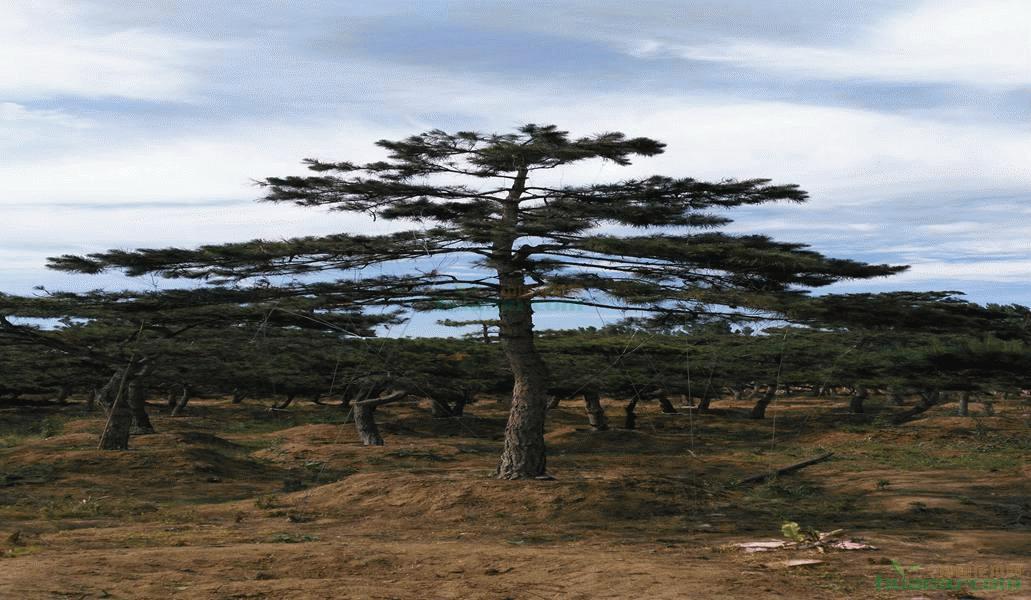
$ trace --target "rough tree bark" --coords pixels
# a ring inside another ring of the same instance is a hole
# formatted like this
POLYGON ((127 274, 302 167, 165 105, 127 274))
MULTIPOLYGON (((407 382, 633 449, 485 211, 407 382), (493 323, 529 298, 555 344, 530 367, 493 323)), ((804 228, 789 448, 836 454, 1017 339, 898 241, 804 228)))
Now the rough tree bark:
POLYGON ((750 414, 750 419, 764 419, 766 409, 775 397, 777 389, 777 385, 770 384, 754 406, 750 414))
POLYGON ((541 477, 546 475, 546 461, 544 431, 548 400, 547 396, 548 376, 545 364, 535 347, 530 293, 526 287, 519 257, 513 254, 513 246, 518 234, 519 216, 519 200, 523 193, 528 171, 522 167, 517 172, 505 203, 501 219, 495 228, 491 261, 498 274, 500 336, 514 379, 511 408, 505 432, 504 446, 496 472, 498 479, 519 479, 541 477))
POLYGON ((547 394, 547 372, 543 361, 536 351, 533 337, 532 310, 528 300, 517 299, 503 300, 499 312, 502 317, 502 335, 505 351, 514 375, 514 382, 509 419, 506 426, 504 447, 497 470, 497 477, 503 479, 517 479, 543 476, 546 472, 544 429, 548 401, 547 394))
POLYGON ((586 390, 582 393, 585 404, 585 409, 587 413, 589 422, 592 428, 598 431, 603 431, 608 430, 608 420, 600 401, 600 393, 596 390, 586 390))
POLYGON ((146 411, 145 390, 143 384, 137 380, 129 384, 127 390, 127 394, 132 415, 132 421, 129 433, 137 435, 152 434, 155 430, 146 411))
POLYGON ((864 402, 868 397, 868 389, 864 386, 856 386, 855 390, 850 401, 850 412, 857 414, 864 414, 864 402))
POLYGON ((124 368, 118 368, 111 376, 108 380, 95 394, 95 403, 100 405, 105 412, 109 412, 114 400, 118 388, 125 372, 124 368))
POLYGON ((121 370, 121 375, 108 412, 108 419, 99 441, 98 448, 102 450, 127 450, 132 422, 132 413, 127 396, 127 383, 131 378, 137 364, 134 357, 125 368, 121 370))
POLYGON ((969 391, 960 392, 958 400, 958 407, 957 411, 959 416, 969 416, 969 402, 971 394, 969 391))
POLYGON ((894 424, 902 424, 925 412, 940 403, 942 394, 938 391, 925 391, 920 393, 920 402, 915 406, 894 416, 892 420, 894 424))
POLYGON ((364 445, 383 445, 384 441, 375 422, 375 411, 379 406, 403 400, 408 396, 408 391, 400 390, 382 397, 354 402, 355 414, 354 419, 358 435, 364 445))

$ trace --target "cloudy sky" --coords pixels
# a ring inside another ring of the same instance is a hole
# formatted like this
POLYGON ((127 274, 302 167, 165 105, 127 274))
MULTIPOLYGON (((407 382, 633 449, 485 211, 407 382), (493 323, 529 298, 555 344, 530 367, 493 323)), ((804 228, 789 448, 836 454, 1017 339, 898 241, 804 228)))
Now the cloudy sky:
MULTIPOLYGON (((554 123, 579 135, 614 129, 667 141, 667 154, 625 168, 598 164, 558 174, 567 182, 592 182, 657 173, 700 178, 763 177, 804 186, 813 198, 806 206, 771 206, 741 214, 730 229, 804 242, 835 256, 913 265, 910 272, 889 279, 838 286, 837 290, 958 289, 977 301, 1031 302, 1031 3, 1024 0, 839 1, 687 0, 444 1, 308 2, 112 1, 4 0, 0 12, 0 291, 29 292, 34 284, 66 289, 140 285, 121 276, 64 276, 44 270, 45 256, 124 247, 179 245, 377 228, 348 216, 256 203, 252 178, 298 172, 301 157, 360 160, 377 157, 371 142, 436 127, 505 131, 525 122, 554 123)), ((569 315, 542 315, 565 324, 569 315)))

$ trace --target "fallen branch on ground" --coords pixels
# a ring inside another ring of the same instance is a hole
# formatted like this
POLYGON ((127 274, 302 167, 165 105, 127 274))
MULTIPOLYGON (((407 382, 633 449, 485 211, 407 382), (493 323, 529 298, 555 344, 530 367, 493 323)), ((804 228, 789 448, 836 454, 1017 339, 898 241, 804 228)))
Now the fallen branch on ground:
POLYGON ((832 451, 819 456, 774 470, 770 472, 750 476, 740 480, 734 484, 736 486, 765 481, 774 477, 796 471, 801 469, 827 460, 834 455, 832 451))

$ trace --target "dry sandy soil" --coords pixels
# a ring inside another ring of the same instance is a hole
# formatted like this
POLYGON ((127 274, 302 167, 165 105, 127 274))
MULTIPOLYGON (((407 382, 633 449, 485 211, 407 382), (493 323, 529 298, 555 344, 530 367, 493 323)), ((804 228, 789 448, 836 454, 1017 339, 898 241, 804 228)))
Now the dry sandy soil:
MULTIPOLYGON (((949 404, 906 426, 886 427, 876 413, 889 410, 872 400, 868 416, 849 415, 843 402, 800 398, 777 400, 763 422, 745 419, 746 405, 723 401, 710 415, 662 415, 652 404, 639 407, 639 430, 588 431, 581 405, 571 401, 551 412, 548 428, 550 481, 506 482, 490 479, 503 428, 506 407, 493 401, 477 402, 462 419, 433 420, 425 405, 389 406, 378 411, 386 446, 363 448, 338 407, 306 405, 272 416, 260 402, 233 405, 220 399, 192 403, 186 417, 154 417, 158 434, 134 437, 130 452, 95 451, 100 416, 84 416, 81 407, 0 409, 0 599, 117 598, 247 599, 368 598, 612 599, 643 598, 1031 598, 1031 474, 1028 406, 1017 402, 997 406, 997 416, 960 418, 949 404), (878 591, 876 577, 893 578, 892 559, 905 566, 919 565, 922 576, 999 572, 1022 577, 1023 591, 878 591), (791 550, 750 555, 728 546, 737 542, 780 539, 785 520, 821 531, 839 529, 878 548, 864 551, 791 550), (824 452, 834 451, 833 459, 762 485, 733 486, 739 478, 824 452), (808 567, 783 567, 784 560, 803 558, 823 561, 808 567)), ((613 422, 621 412, 620 402, 606 404, 613 422)))

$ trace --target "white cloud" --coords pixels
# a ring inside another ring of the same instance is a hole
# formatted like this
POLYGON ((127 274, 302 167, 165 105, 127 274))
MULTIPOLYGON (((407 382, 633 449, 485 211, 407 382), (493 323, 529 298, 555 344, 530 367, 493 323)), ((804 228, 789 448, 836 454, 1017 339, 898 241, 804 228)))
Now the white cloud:
POLYGON ((1031 4, 1025 0, 931 0, 872 24, 862 38, 846 46, 819 47, 762 42, 746 39, 730 39, 718 44, 694 45, 673 40, 643 40, 631 45, 630 52, 640 56, 675 55, 694 60, 724 62, 781 72, 788 76, 914 82, 951 82, 984 86, 1017 87, 1031 85, 1031 4))
POLYGON ((967 234, 985 230, 988 225, 985 223, 981 223, 969 221, 956 222, 921 225, 920 229, 925 232, 929 233, 948 234, 967 234))
POLYGON ((58 148, 76 147, 77 141, 95 125, 92 120, 74 115, 58 110, 46 110, 32 109, 20 104, 9 102, 0 102, 0 164, 9 164, 30 159, 45 160, 58 148))
POLYGON ((992 282, 1025 282, 1031 278, 1031 260, 1022 259, 1012 260, 988 260, 955 262, 933 261, 913 263, 908 271, 890 278, 890 282, 902 286, 907 283, 925 281, 969 281, 992 282))
POLYGON ((44 124, 53 124, 67 127, 78 128, 90 127, 92 123, 88 120, 73 116, 59 110, 41 110, 31 109, 19 104, 11 102, 0 102, 0 123, 7 124, 13 123, 44 124))
POLYGON ((256 178, 305 172, 300 160, 307 156, 372 158, 373 142, 382 135, 401 134, 344 121, 338 121, 324 127, 313 127, 261 124, 213 129, 206 133, 159 139, 126 139, 108 149, 97 149, 97 140, 118 136, 120 131, 98 131, 96 136, 44 160, 13 160, 0 164, 0 205, 67 203, 96 204, 175 201, 182 202, 256 198, 261 194, 252 181, 256 178))
POLYGON ((564 176, 588 180, 655 173, 714 179, 726 177, 769 177, 781 183, 798 183, 813 193, 813 204, 824 206, 903 199, 914 194, 981 192, 996 189, 1028 189, 1031 184, 1031 137, 1022 131, 987 125, 968 125, 854 109, 775 102, 758 102, 724 99, 653 98, 609 96, 578 103, 574 106, 558 106, 545 102, 522 112, 518 106, 507 114, 522 114, 527 120, 546 119, 575 126, 577 133, 610 130, 655 137, 669 143, 666 155, 640 161, 628 170, 607 166, 600 174, 595 164, 567 169, 564 176))
MULTIPOLYGON (((548 122, 574 127, 574 135, 610 130, 656 137, 670 144, 664 156, 640 160, 630 168, 596 164, 572 166, 549 174, 566 183, 603 181, 659 173, 710 179, 768 177, 783 183, 798 183, 813 193, 813 205, 826 206, 906 198, 909 194, 1031 187, 1031 136, 1005 128, 968 126, 867 111, 783 103, 635 97, 612 95, 580 98, 574 107, 544 95, 507 105, 501 97, 482 96, 482 113, 496 116, 482 118, 480 128, 503 131, 525 121, 548 122)), ((408 118, 386 127, 328 116, 322 123, 307 125, 252 123, 213 128, 206 133, 159 139, 127 139, 106 150, 98 150, 96 141, 119 136, 119 131, 99 131, 75 146, 41 160, 9 160, 0 165, 0 204, 35 202, 87 202, 236 199, 257 197, 251 178, 300 172, 299 159, 311 155, 333 159, 370 159, 380 157, 372 142, 382 137, 397 138, 430 126, 408 118)), ((421 106, 433 111, 445 98, 425 97, 421 106)))
POLYGON ((192 69, 223 45, 140 29, 101 29, 89 24, 84 13, 76 3, 56 0, 34 2, 14 0, 0 3, 0 98, 23 100, 58 96, 113 97, 154 100, 182 100, 189 96, 196 81, 192 69))

